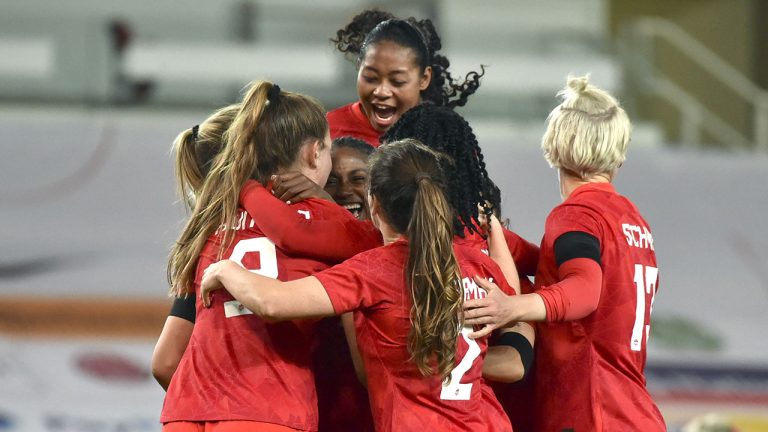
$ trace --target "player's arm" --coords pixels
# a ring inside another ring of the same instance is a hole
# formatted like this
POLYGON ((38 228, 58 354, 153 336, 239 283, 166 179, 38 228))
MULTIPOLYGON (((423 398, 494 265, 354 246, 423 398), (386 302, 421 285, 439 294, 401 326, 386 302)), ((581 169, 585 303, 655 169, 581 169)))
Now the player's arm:
POLYGON ((512 327, 501 329, 493 345, 489 345, 483 365, 483 377, 493 381, 509 383, 518 382, 526 377, 533 361, 533 346, 535 339, 535 333, 533 328, 530 324, 521 322, 512 327))
POLYGON ((243 190, 240 199, 242 205, 266 236, 280 248, 292 253, 314 258, 324 261, 339 262, 371 248, 381 245, 381 234, 369 224, 358 220, 343 208, 338 207, 338 217, 331 219, 309 219, 274 196, 266 188, 255 182, 249 182, 243 190))
MULTIPOLYGON (((480 337, 501 326, 519 321, 541 321, 556 322, 580 319, 594 312, 599 303, 602 284, 602 270, 600 266, 600 246, 597 238, 585 232, 572 231, 563 234, 557 238, 554 244, 555 259, 558 266, 558 282, 538 289, 535 293, 516 296, 506 296, 500 290, 496 290, 483 299, 469 300, 464 304, 466 324, 486 326, 480 331, 473 333, 471 337, 480 337)), ((485 288, 490 282, 483 280, 477 283, 485 288)))
POLYGON ((201 296, 206 307, 210 306, 212 293, 219 289, 224 288, 237 300, 255 314, 267 320, 276 321, 335 315, 335 311, 328 295, 319 280, 312 276, 288 282, 284 282, 250 272, 232 260, 223 260, 209 266, 205 271, 201 285, 201 296))
POLYGON ((166 320, 153 352, 151 362, 152 374, 159 384, 166 390, 187 346, 194 327, 195 315, 195 295, 189 295, 185 297, 175 299, 170 312, 166 320))
POLYGON ((546 321, 555 322, 574 320, 585 317, 595 311, 599 303, 602 285, 602 269, 600 263, 601 248, 599 240, 591 234, 580 231, 570 231, 561 235, 555 240, 554 247, 555 258, 558 269, 558 282, 549 286, 543 287, 536 292, 544 300, 546 311, 546 321))
POLYGON ((363 386, 367 387, 367 375, 365 370, 365 366, 359 351, 355 330, 353 312, 348 312, 341 315, 341 319, 355 371, 359 381, 363 386))
POLYGON ((520 293, 520 281, 515 262, 506 243, 502 226, 494 214, 489 217, 489 234, 488 238, 489 256, 499 265, 506 280, 518 295, 520 293))

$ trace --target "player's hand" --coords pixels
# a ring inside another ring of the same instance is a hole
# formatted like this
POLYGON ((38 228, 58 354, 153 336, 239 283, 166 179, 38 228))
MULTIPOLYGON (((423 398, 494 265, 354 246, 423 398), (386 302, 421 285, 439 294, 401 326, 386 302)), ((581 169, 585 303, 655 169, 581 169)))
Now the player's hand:
POLYGON ((478 204, 478 216, 477 220, 480 229, 487 233, 489 230, 489 224, 488 217, 485 211, 485 207, 482 205, 478 204))
POLYGON ((272 185, 272 193, 281 200, 289 204, 299 202, 312 197, 327 200, 333 202, 332 198, 326 191, 303 174, 299 172, 285 172, 287 173, 276 174, 271 177, 272 185))
POLYGON ((227 260, 222 260, 208 266, 204 271, 203 277, 201 281, 200 295, 205 307, 210 307, 211 303, 211 295, 213 291, 224 288, 224 287, 219 278, 220 275, 226 266, 234 262, 227 260))
POLYGON ((479 325, 483 326, 480 330, 473 332, 468 336, 474 340, 488 335, 493 331, 499 328, 508 327, 508 323, 512 321, 513 312, 511 308, 510 299, 514 296, 507 296, 496 284, 478 276, 473 277, 478 285, 486 290, 487 294, 485 298, 468 300, 464 302, 464 325, 479 325))

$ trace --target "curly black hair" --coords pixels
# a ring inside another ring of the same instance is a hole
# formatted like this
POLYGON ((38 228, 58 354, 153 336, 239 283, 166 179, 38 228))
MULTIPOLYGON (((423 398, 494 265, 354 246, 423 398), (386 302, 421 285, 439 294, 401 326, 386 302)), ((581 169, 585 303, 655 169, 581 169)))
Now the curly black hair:
POLYGON ((454 228, 456 234, 463 237, 466 231, 480 233, 478 226, 478 206, 485 208, 485 213, 490 214, 497 204, 488 174, 481 149, 471 127, 463 117, 452 109, 429 103, 422 103, 406 112, 381 138, 383 144, 407 138, 412 138, 420 141, 431 149, 445 154, 453 160, 454 167, 448 177, 448 188, 449 200, 455 213, 454 228))
POLYGON ((432 69, 432 79, 428 88, 422 91, 422 99, 438 105, 452 108, 465 105, 468 99, 480 87, 480 78, 486 73, 483 65, 480 72, 470 71, 461 83, 454 79, 448 69, 450 65, 449 59, 437 53, 442 47, 442 42, 431 20, 427 19, 419 20, 413 17, 402 20, 387 12, 377 9, 369 9, 355 16, 346 27, 336 32, 336 37, 330 39, 338 50, 348 56, 354 57, 359 65, 365 55, 367 47, 382 41, 391 41, 413 50, 422 73, 429 65, 432 69))

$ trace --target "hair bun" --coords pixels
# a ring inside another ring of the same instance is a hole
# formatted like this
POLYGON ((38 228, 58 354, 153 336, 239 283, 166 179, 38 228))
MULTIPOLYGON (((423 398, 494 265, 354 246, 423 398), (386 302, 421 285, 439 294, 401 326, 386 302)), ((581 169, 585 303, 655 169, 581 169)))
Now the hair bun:
POLYGON ((567 80, 567 87, 577 94, 577 95, 583 93, 589 83, 589 75, 579 77, 569 76, 567 80))

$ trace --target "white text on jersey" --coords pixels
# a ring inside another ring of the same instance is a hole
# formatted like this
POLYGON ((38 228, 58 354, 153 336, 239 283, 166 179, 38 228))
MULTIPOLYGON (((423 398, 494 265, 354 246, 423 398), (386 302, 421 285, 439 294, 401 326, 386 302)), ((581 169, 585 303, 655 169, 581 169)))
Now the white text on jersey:
POLYGON ((622 225, 622 229, 629 245, 640 248, 645 248, 654 250, 652 236, 649 230, 645 227, 624 223, 622 225))

